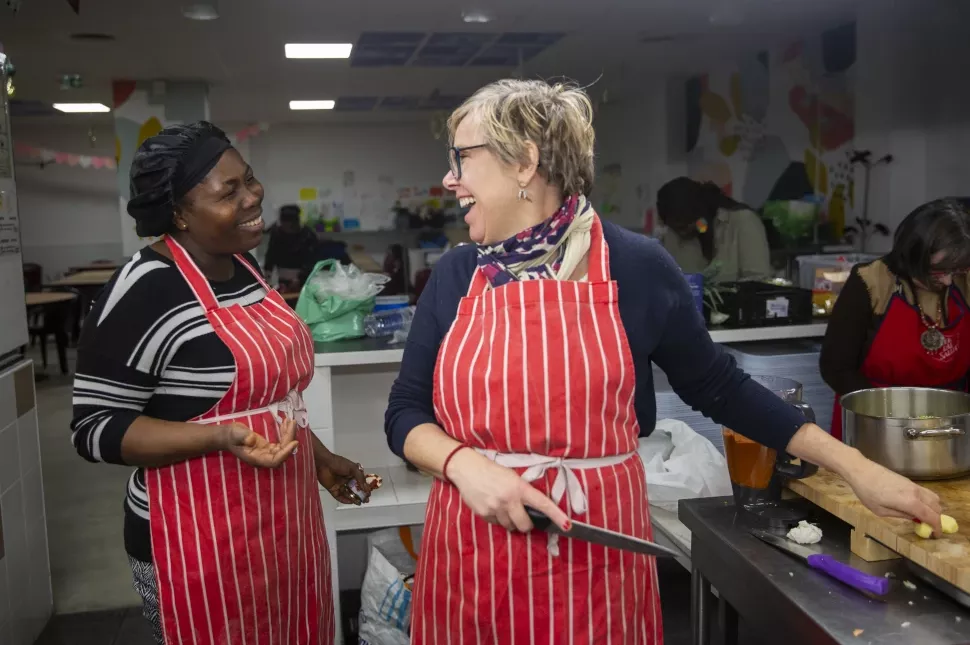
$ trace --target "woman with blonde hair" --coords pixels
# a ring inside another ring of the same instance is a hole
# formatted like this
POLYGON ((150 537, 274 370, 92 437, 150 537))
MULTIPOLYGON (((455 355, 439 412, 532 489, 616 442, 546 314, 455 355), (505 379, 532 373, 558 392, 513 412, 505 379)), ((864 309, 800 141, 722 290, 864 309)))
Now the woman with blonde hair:
POLYGON ((662 643, 662 625, 654 558, 535 533, 526 506, 539 510, 563 529, 573 519, 650 540, 651 536, 644 467, 636 452, 638 438, 652 432, 656 415, 651 362, 660 366, 681 398, 717 421, 761 443, 833 470, 845 477, 865 504, 878 513, 922 519, 939 529, 940 503, 934 494, 868 460, 801 416, 800 412, 747 377, 708 335, 680 269, 658 244, 600 219, 586 199, 594 176, 593 110, 583 90, 538 81, 504 80, 482 88, 453 113, 449 121, 449 170, 442 183, 469 209, 465 217, 474 244, 456 247, 438 262, 418 304, 398 378, 391 391, 385 426, 390 447, 399 455, 434 476, 413 597, 412 643, 662 643))

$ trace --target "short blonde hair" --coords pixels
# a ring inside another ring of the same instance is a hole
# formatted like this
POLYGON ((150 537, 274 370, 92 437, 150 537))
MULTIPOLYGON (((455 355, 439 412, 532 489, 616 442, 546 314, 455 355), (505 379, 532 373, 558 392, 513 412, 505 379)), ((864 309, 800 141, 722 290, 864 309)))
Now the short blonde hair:
POLYGON ((504 79, 481 88, 452 113, 448 121, 449 138, 453 142, 458 125, 470 114, 479 117, 486 144, 507 164, 527 162, 526 143, 531 140, 538 148, 540 174, 548 181, 562 190, 565 195, 588 194, 593 187, 595 131, 592 124, 593 107, 586 93, 577 87, 560 83, 552 84, 539 80, 504 79))

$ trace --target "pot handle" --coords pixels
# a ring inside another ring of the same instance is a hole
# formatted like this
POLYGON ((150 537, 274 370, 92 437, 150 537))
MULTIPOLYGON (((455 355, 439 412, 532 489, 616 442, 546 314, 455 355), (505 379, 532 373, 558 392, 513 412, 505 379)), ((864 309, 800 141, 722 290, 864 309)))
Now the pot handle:
POLYGON ((906 439, 915 440, 937 438, 950 438, 962 436, 966 433, 962 428, 950 427, 946 428, 931 428, 927 429, 905 428, 906 439))

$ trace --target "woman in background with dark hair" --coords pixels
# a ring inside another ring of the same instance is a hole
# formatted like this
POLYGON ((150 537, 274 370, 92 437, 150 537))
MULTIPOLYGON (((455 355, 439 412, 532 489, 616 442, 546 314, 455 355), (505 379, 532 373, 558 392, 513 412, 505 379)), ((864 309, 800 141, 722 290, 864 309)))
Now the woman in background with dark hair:
POLYGON ((748 207, 726 196, 714 184, 697 182, 686 177, 680 177, 667 183, 658 191, 657 200, 658 215, 668 230, 660 241, 685 273, 702 273, 714 262, 718 264, 717 281, 731 281, 767 277, 772 274, 768 243, 764 225, 758 215, 748 207))
POLYGON ((970 212, 956 200, 937 200, 919 207, 905 218, 896 231, 892 251, 882 259, 853 268, 836 302, 821 350, 820 367, 823 379, 837 394, 832 433, 835 438, 842 438, 842 417, 838 397, 855 391, 877 387, 927 387, 966 390, 970 358, 970 311, 966 299, 968 291, 967 273, 970 268, 970 212))

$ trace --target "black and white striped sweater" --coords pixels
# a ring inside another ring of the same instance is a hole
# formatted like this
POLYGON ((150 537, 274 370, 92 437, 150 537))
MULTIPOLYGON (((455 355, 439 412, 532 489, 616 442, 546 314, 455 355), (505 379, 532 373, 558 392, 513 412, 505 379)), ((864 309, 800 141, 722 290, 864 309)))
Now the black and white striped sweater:
MULTIPOLYGON (((112 277, 85 321, 79 344, 73 399, 72 441, 79 454, 89 461, 122 464, 121 440, 134 419, 141 415, 172 421, 186 421, 207 411, 226 393, 235 377, 236 368, 228 347, 218 338, 184 278, 172 261, 146 246, 112 277)), ((139 467, 129 480, 125 508, 125 544, 129 555, 141 561, 151 562, 148 504, 144 473, 139 467)), ((266 293, 248 270, 237 263, 233 278, 224 282, 210 282, 221 305, 252 305, 262 300, 266 293)), ((255 260, 249 255, 246 259, 256 266, 255 260)))

